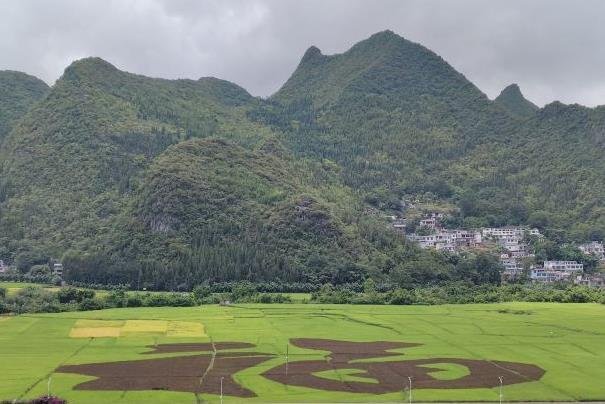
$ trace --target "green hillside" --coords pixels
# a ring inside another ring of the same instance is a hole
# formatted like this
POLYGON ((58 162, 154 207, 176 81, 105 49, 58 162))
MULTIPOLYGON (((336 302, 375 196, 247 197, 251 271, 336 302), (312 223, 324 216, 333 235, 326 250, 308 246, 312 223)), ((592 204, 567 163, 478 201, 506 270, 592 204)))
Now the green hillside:
MULTIPOLYGON (((113 244, 110 261, 119 257, 118 265, 128 259, 131 269, 122 282, 140 282, 172 289, 180 284, 193 285, 208 281, 228 281, 236 279, 318 283, 337 283, 360 282, 368 274, 383 279, 388 272, 400 270, 394 264, 408 258, 435 260, 429 254, 405 243, 402 237, 394 235, 384 224, 371 217, 363 218, 360 205, 351 191, 340 185, 321 167, 268 152, 265 143, 254 151, 219 140, 198 140, 180 142, 157 157, 145 175, 140 188, 116 234, 124 244, 113 244)), ((68 267, 83 268, 81 272, 72 271, 72 276, 90 282, 108 282, 114 260, 97 268, 84 256, 75 256, 68 267)))
POLYGON ((325 56, 316 48, 309 49, 293 75, 272 98, 274 103, 255 112, 255 118, 285 131, 288 145, 300 155, 331 160, 342 166, 342 178, 346 184, 363 192, 367 201, 380 208, 397 209, 402 196, 455 203, 460 209, 455 225, 478 226, 530 223, 546 228, 559 236, 585 239, 605 236, 602 193, 605 174, 602 135, 604 129, 602 108, 592 109, 556 103, 539 110, 523 97, 516 86, 511 86, 495 101, 491 101, 472 84, 434 53, 387 30, 359 43, 343 54, 325 56))
POLYGON ((494 101, 496 103, 505 108, 508 112, 521 118, 532 117, 539 108, 534 104, 523 96, 519 87, 517 84, 512 84, 507 86, 494 101))
POLYGON ((402 237, 394 235, 381 220, 362 216, 363 206, 355 192, 340 183, 334 166, 294 158, 280 143, 279 136, 267 126, 248 120, 248 112, 262 103, 237 86, 217 79, 171 81, 147 78, 123 72, 101 59, 87 59, 71 64, 43 102, 35 106, 7 138, 3 166, 3 194, 0 221, 3 230, 0 251, 7 262, 26 263, 50 257, 63 258, 69 279, 87 282, 120 283, 144 283, 156 288, 189 287, 202 281, 243 279, 312 282, 360 282, 368 273, 382 279, 405 258, 440 260, 405 243, 402 237))
POLYGON ((142 174, 154 158, 172 144, 194 137, 218 136, 248 145, 256 143, 271 131, 246 119, 243 104, 254 101, 246 91, 230 83, 215 79, 185 80, 173 81, 147 78, 119 71, 107 62, 91 58, 76 62, 70 66, 45 99, 34 107, 20 122, 5 142, 1 191, 4 258, 12 259, 22 249, 42 248, 48 254, 58 258, 69 248, 90 250, 101 241, 106 241, 117 218, 132 198, 142 174))
POLYGON ((34 102, 41 99, 48 90, 48 86, 42 81, 32 76, 20 72, 12 71, 0 71, 0 145, 5 137, 19 118, 24 115, 34 102))
POLYGON ((171 144, 193 137, 219 136, 248 144, 256 142, 264 136, 263 128, 247 121, 239 106, 253 99, 243 89, 217 79, 185 80, 172 81, 146 78, 122 72, 100 59, 85 59, 70 66, 43 102, 37 105, 6 140, 4 173, 9 183, 7 189, 12 202, 41 188, 72 192, 61 194, 57 199, 92 197, 111 191, 117 199, 133 189, 137 174, 148 165, 149 161, 171 144))
POLYGON ((92 283, 127 283, 159 288, 187 288, 204 281, 240 280, 327 283, 360 283, 367 277, 403 285, 492 278, 458 273, 459 258, 419 250, 391 231, 384 215, 402 212, 402 198, 457 207, 450 224, 463 227, 526 224, 543 228, 549 237, 560 241, 597 239, 605 236, 605 158, 605 109, 555 103, 534 111, 516 87, 510 87, 494 102, 436 54, 387 30, 362 41, 343 54, 327 56, 313 46, 306 52, 294 74, 275 95, 266 100, 255 98, 235 84, 213 78, 194 80, 153 79, 125 72, 96 57, 74 62, 46 95, 15 123, 0 152, 0 258, 26 271, 34 263, 63 258, 68 279, 92 283))
MULTIPOLYGON (((290 80, 272 98, 288 113, 294 113, 308 117, 305 125, 292 126, 287 120, 281 128, 289 133, 288 140, 294 149, 307 155, 334 160, 343 166, 343 178, 348 185, 368 191, 372 200, 379 197, 384 187, 398 199, 404 193, 434 192, 439 196, 449 196, 453 193, 452 185, 444 182, 451 161, 467 154, 479 145, 488 142, 508 143, 517 125, 503 109, 496 106, 479 90, 437 55, 425 48, 387 31, 375 35, 359 43, 342 55, 322 56, 314 47, 308 51, 290 80)), ((270 114, 279 106, 258 113, 261 120, 272 122, 270 114)))

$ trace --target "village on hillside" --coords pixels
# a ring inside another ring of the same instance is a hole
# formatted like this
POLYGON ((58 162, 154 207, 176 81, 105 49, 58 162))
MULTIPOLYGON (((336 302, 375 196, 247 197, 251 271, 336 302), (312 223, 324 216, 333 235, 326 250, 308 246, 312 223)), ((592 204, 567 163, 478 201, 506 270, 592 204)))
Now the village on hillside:
MULTIPOLYGON (((413 227, 405 217, 389 216, 393 228, 410 240, 416 242, 422 249, 432 249, 455 254, 471 250, 491 251, 498 255, 503 268, 501 274, 502 282, 518 282, 523 281, 539 283, 573 283, 588 286, 605 287, 605 275, 596 273, 586 273, 583 263, 575 261, 547 260, 536 262, 535 254, 530 243, 531 238, 544 238, 538 229, 523 226, 487 227, 472 229, 445 228, 443 224, 446 214, 439 212, 424 213, 413 227), (409 231, 412 226, 414 231, 409 231)), ((582 253, 593 257, 599 261, 600 265, 605 265, 605 253, 603 243, 599 241, 594 241, 576 246, 582 253)))

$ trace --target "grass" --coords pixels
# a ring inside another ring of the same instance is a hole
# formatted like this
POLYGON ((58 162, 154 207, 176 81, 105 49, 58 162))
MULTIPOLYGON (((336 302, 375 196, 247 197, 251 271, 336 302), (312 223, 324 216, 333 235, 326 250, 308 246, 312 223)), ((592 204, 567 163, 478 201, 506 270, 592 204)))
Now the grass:
POLYGON ((48 290, 56 291, 60 288, 54 286, 34 283, 22 282, 0 282, 0 288, 6 289, 8 295, 13 295, 21 289, 28 287, 42 287, 48 290))
MULTIPOLYGON (((58 365, 145 359, 146 346, 163 343, 241 341, 256 344, 255 351, 276 354, 275 358, 235 374, 236 382, 258 394, 250 402, 389 402, 406 400, 405 383, 402 379, 402 392, 376 395, 333 392, 283 385, 261 376, 263 372, 285 362, 286 347, 289 339, 299 337, 365 341, 389 340, 421 343, 422 345, 401 350, 403 357, 390 357, 386 360, 454 357, 510 361, 535 364, 547 371, 540 381, 504 386, 504 401, 536 400, 548 401, 605 400, 605 356, 605 306, 593 304, 508 303, 504 304, 425 306, 355 306, 310 304, 214 306, 183 308, 140 308, 19 316, 0 321, 0 399, 37 396, 46 392, 48 376, 52 376, 52 392, 66 398, 72 403, 120 402, 125 403, 194 403, 198 400, 193 394, 167 391, 96 391, 74 390, 75 386, 91 377, 53 372, 58 365), (140 331, 116 337, 94 338, 70 338, 70 331, 82 328, 104 327, 108 324, 140 331), (172 336, 170 331, 191 330, 188 326, 171 326, 172 322, 198 323, 207 336, 172 336), (161 334, 155 324, 168 324, 161 334), (521 310, 530 314, 518 315, 521 310)), ((414 401, 498 401, 498 388, 440 390, 414 389, 414 401)), ((464 376, 466 369, 441 362, 433 373, 434 378, 449 379, 464 376)), ((289 362, 323 358, 326 352, 306 350, 289 345, 289 362)), ((354 382, 363 376, 342 368, 339 372, 320 376, 354 382)), ((204 394, 198 397, 208 402, 220 402, 218 395, 204 394)), ((225 402, 242 402, 241 398, 225 397, 225 402)))
POLYGON ((358 381, 368 383, 378 383, 378 381, 372 378, 361 376, 359 376, 364 374, 364 372, 357 369, 336 369, 332 370, 319 372, 314 373, 314 375, 328 379, 334 380, 354 382, 358 381))

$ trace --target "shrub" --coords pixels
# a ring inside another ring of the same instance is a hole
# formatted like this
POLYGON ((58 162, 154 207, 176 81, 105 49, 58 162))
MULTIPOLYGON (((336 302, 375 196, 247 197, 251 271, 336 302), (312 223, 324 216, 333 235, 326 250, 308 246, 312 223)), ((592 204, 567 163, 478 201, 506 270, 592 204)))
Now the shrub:
POLYGON ((96 298, 85 298, 79 303, 78 308, 78 310, 83 311, 100 310, 105 308, 105 306, 101 300, 96 298))
POLYGON ((192 292, 194 296, 198 301, 199 302, 201 302, 212 294, 212 290, 210 286, 206 283, 205 283, 195 287, 192 292))
POLYGON ((411 305, 415 303, 415 295, 411 291, 404 289, 397 289, 392 293, 390 298, 389 303, 395 305, 411 305))
POLYGON ((91 290, 82 289, 78 289, 73 287, 66 287, 60 289, 57 294, 60 303, 79 303, 85 299, 91 299, 95 297, 95 292, 91 290))
POLYGON ((127 307, 139 307, 143 306, 143 301, 141 297, 138 293, 134 293, 136 294, 128 295, 127 298, 127 307))
POLYGON ((108 306, 120 308, 128 306, 128 302, 125 289, 121 288, 118 288, 111 291, 106 298, 106 303, 107 301, 108 306))
POLYGON ((244 282, 239 282, 235 284, 232 288, 231 293, 231 301, 236 302, 242 302, 249 301, 257 292, 256 285, 255 285, 248 281, 242 281, 244 282))

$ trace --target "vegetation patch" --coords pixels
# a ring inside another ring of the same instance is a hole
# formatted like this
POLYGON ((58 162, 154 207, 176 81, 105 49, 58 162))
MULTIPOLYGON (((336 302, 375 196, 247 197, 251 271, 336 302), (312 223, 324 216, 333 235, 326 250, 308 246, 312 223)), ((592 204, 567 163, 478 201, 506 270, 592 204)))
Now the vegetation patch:
POLYGON ((349 381, 354 382, 375 383, 379 383, 378 380, 372 378, 361 376, 366 373, 358 369, 339 369, 337 370, 323 371, 312 374, 315 376, 331 380, 335 380, 343 382, 347 382, 349 381))
POLYGON ((118 328, 122 327, 125 323, 125 321, 119 320, 102 320, 78 319, 72 328, 89 328, 106 327, 104 328, 111 327, 118 328))
POLYGON ((468 376, 470 372, 468 368, 462 365, 454 363, 433 363, 429 365, 420 365, 423 367, 427 367, 433 369, 441 369, 434 371, 427 373, 434 378, 440 380, 453 380, 468 376))
POLYGON ((204 327, 201 323, 189 322, 169 321, 166 333, 166 337, 201 337, 206 336, 204 329, 204 327))
POLYGON ((498 313, 505 314, 524 315, 530 315, 533 313, 529 310, 519 310, 505 309, 502 309, 498 310, 498 313))
POLYGON ((225 402, 242 402, 253 393, 255 402, 402 402, 409 375, 412 379, 414 401, 422 402, 482 402, 498 400, 499 376, 503 377, 503 401, 512 402, 604 401, 605 397, 602 381, 605 377, 605 352, 601 349, 605 328, 605 306, 596 304, 500 303, 486 304, 419 306, 289 304, 285 305, 239 304, 235 306, 206 305, 202 307, 123 308, 85 312, 55 313, 12 316, 9 321, 0 324, 0 352, 2 375, 0 398, 28 400, 47 394, 48 372, 60 367, 61 372, 53 372, 51 389, 72 403, 97 402, 101 394, 106 402, 190 402, 194 391, 202 402, 217 402, 223 376, 225 402), (133 333, 127 337, 69 338, 70 330, 121 324, 127 320, 165 321, 171 321, 198 322, 204 324, 207 337, 166 338, 165 334, 133 333), (506 315, 497 312, 504 308, 531 311, 532 315, 506 315), (201 375, 205 373, 215 352, 215 362, 200 386, 201 375), (376 322, 390 328, 375 327, 376 322), (349 317, 368 321, 350 321, 349 317))
POLYGON ((163 335, 167 337, 202 337, 206 336, 203 325, 197 322, 155 320, 140 320, 114 321, 81 319, 75 323, 69 334, 71 338, 89 338, 112 337, 124 337, 150 334, 151 335, 163 335))
POLYGON ((122 335, 147 333, 156 334, 165 334, 168 329, 168 322, 163 320, 128 320, 122 328, 122 335))
POLYGON ((117 327, 82 327, 78 328, 72 328, 69 335, 72 338, 91 338, 114 337, 119 337, 121 332, 121 328, 117 327))

